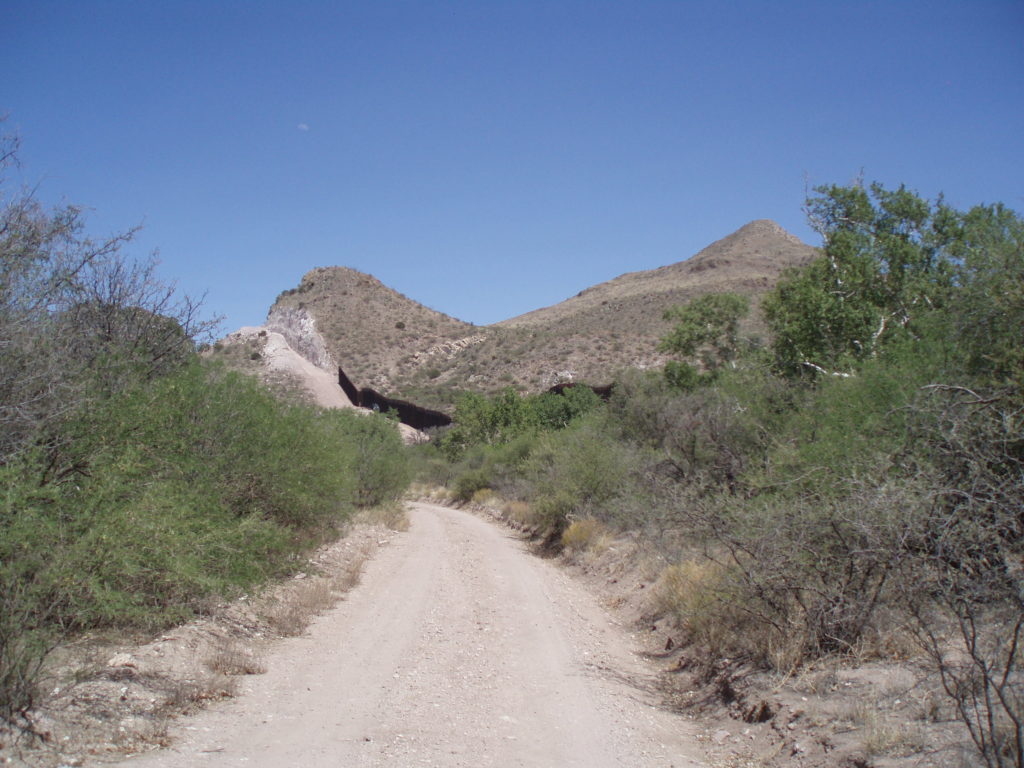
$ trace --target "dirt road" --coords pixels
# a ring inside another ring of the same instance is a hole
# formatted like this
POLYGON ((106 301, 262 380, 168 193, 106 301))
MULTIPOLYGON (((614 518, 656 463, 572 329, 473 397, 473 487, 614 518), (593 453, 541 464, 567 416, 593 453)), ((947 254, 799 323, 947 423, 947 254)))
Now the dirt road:
POLYGON ((175 747, 127 761, 132 768, 178 766, 316 767, 353 768, 368 766, 587 766, 698 766, 700 753, 686 720, 659 709, 640 683, 652 673, 631 651, 627 633, 612 624, 591 596, 555 565, 526 554, 521 543, 498 526, 465 513, 428 504, 411 505, 412 527, 369 562, 360 585, 336 608, 315 622, 306 636, 283 643, 268 661, 266 675, 248 678, 241 696, 180 722, 175 747))

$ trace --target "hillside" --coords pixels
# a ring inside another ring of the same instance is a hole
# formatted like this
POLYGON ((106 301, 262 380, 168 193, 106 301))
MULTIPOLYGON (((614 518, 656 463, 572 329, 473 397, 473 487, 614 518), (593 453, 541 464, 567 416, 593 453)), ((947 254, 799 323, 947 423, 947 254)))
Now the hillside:
POLYGON ((280 294, 268 313, 267 327, 284 333, 294 348, 326 370, 341 366, 357 386, 370 386, 386 393, 395 393, 397 382, 406 382, 435 355, 469 342, 482 331, 474 326, 423 306, 386 286, 374 277, 346 267, 315 268, 306 274, 298 286, 280 294), (322 340, 323 349, 312 350, 320 347, 317 336, 322 340))
MULTIPOLYGON (((604 384, 622 367, 653 367, 665 361, 655 348, 669 326, 662 318, 664 310, 710 292, 733 291, 757 298, 774 285, 783 269, 808 262, 817 251, 769 220, 757 220, 705 248, 692 258, 653 270, 628 273, 585 290, 563 302, 488 326, 475 326, 426 307, 393 290, 371 276, 346 267, 316 268, 305 275, 297 287, 283 292, 268 313, 267 329, 283 334, 293 348, 323 370, 333 372, 340 366, 357 386, 370 386, 385 394, 433 408, 450 408, 456 392, 466 388, 491 394, 509 385, 530 392, 541 391, 565 380, 604 384)), ((762 328, 755 310, 745 330, 757 335, 762 328)))
MULTIPOLYGON (((648 331, 661 320, 660 315, 653 319, 647 311, 636 311, 638 307, 665 300, 669 306, 684 302, 704 293, 728 291, 757 295, 773 284, 782 268, 807 262, 817 252, 770 220, 756 220, 702 250, 690 259, 652 270, 628 273, 585 290, 561 303, 497 323, 504 327, 542 327, 570 323, 575 327, 584 327, 581 318, 625 312, 635 315, 634 328, 648 331)), ((614 323, 621 324, 626 320, 620 316, 614 323)))

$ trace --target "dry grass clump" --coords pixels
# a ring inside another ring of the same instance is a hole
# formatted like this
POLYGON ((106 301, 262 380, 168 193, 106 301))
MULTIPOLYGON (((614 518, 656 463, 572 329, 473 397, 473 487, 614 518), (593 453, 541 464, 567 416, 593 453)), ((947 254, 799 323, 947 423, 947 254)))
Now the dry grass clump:
POLYGON ((112 735, 111 741, 119 746, 122 751, 136 750, 140 748, 155 747, 165 748, 170 746, 172 742, 170 734, 171 714, 156 711, 147 715, 126 718, 112 735))
POLYGON ((481 488, 472 493, 471 501, 475 504, 486 506, 498 499, 498 497, 495 491, 489 488, 481 488))
POLYGON ((171 679, 167 681, 164 690, 165 698, 162 708, 165 713, 176 713, 187 714, 197 711, 206 702, 234 697, 238 690, 237 680, 222 674, 212 674, 184 680, 171 679))
POLYGON ((227 639, 216 648, 206 660, 205 664, 210 670, 223 675, 232 676, 262 674, 266 672, 266 668, 262 659, 249 647, 237 641, 227 639))
POLYGON ((406 497, 431 503, 445 504, 452 500, 452 495, 451 491, 442 485, 438 485, 433 483, 412 483, 406 497))
MULTIPOLYGON (((349 591, 359 583, 363 568, 371 553, 371 547, 370 543, 364 543, 362 547, 355 552, 344 568, 334 575, 331 582, 332 590, 340 596, 349 591)), ((406 527, 409 519, 405 517, 406 527)))
POLYGON ((359 521, 372 525, 381 525, 393 531, 407 531, 410 524, 406 509, 400 502, 382 504, 374 507, 361 510, 358 516, 359 521))
POLYGON ((752 611, 734 591, 729 572, 720 564, 707 560, 691 559, 664 568, 652 592, 655 610, 674 619, 694 644, 713 651, 715 655, 752 660, 778 670, 795 670, 804 657, 805 637, 796 626, 777 627, 752 611))
POLYGON ((513 500, 505 502, 501 510, 505 518, 513 522, 519 526, 528 528, 536 526, 539 522, 539 518, 532 509, 530 504, 524 501, 513 500))
POLYGON ((611 532, 604 524, 596 520, 587 518, 573 521, 563 533, 561 539, 563 547, 571 554, 575 554, 590 551, 600 552, 605 550, 610 546, 611 538, 611 532))
POLYGON ((862 748, 869 757, 884 755, 904 755, 918 753, 924 749, 923 736, 921 729, 913 725, 899 723, 886 713, 884 705, 878 699, 859 700, 853 705, 849 721, 860 730, 862 748))
MULTIPOLYGON (((876 626, 868 627, 856 647, 856 656, 862 660, 875 659, 882 659, 894 661, 903 661, 921 656, 921 649, 919 644, 907 626, 895 615, 883 615, 882 619, 878 621, 876 626)), ((885 610, 880 610, 879 614, 886 614, 885 610)))
POLYGON ((802 693, 811 694, 818 696, 822 696, 834 691, 839 687, 840 683, 837 667, 833 664, 822 668, 811 666, 802 668, 791 678, 793 689, 802 693))
POLYGON ((299 578, 281 595, 266 606, 261 613, 264 619, 273 631, 282 636, 299 636, 316 616, 334 606, 343 595, 359 583, 363 567, 370 554, 370 545, 366 544, 358 550, 332 576, 316 576, 299 578))
POLYGON ((722 582, 722 571, 720 566, 709 561, 686 560, 664 568, 654 588, 654 603, 656 610, 672 617, 697 640, 711 641, 715 630, 714 621, 708 622, 710 610, 719 600, 716 593, 722 582))
POLYGON ((273 631, 282 636, 290 637, 300 635, 311 622, 314 617, 335 604, 338 598, 329 579, 315 578, 304 581, 293 589, 285 596, 271 603, 264 612, 264 618, 273 631))

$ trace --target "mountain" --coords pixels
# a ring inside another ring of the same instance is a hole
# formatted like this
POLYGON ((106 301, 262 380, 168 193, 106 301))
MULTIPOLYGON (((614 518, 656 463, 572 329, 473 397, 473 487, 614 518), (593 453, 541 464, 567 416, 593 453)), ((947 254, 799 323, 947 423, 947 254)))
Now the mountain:
MULTIPOLYGON (((294 346, 305 344, 308 348, 313 326, 323 342, 327 354, 313 352, 314 362, 326 368, 341 367, 357 386, 369 386, 388 394, 396 391, 396 382, 406 382, 439 350, 459 347, 480 334, 482 329, 426 307, 389 288, 374 277, 346 267, 321 267, 308 272, 297 287, 281 293, 268 313, 267 327, 282 332, 294 346)), ((310 350, 297 347, 304 356, 310 357, 310 350)))
POLYGON ((492 394, 509 385, 526 392, 540 392, 566 380, 606 385, 620 368, 661 366, 665 359, 655 348, 671 325, 662 319, 664 310, 707 293, 729 291, 751 296, 755 309, 744 330, 754 335, 764 330, 756 309, 760 296, 772 288, 785 268, 807 264, 818 252, 770 220, 755 220, 688 259, 652 270, 628 273, 586 289, 563 302, 488 326, 475 326, 426 307, 384 285, 374 277, 345 267, 316 268, 304 276, 297 287, 283 292, 269 311, 266 330, 281 334, 296 352, 323 370, 334 373, 340 366, 356 387, 370 387, 390 397, 408 400, 429 408, 450 409, 457 391, 468 389, 492 394))
POLYGON ((783 268, 807 263, 817 252, 771 220, 756 220, 702 250, 690 259, 652 270, 628 273, 587 289, 561 303, 500 322, 499 327, 544 327, 568 322, 576 326, 587 325, 581 320, 595 314, 621 313, 615 323, 648 329, 662 321, 659 313, 655 318, 646 309, 652 302, 667 307, 682 303, 705 293, 728 291, 757 296, 773 285, 783 268), (635 315, 633 323, 620 316, 622 312, 635 315))

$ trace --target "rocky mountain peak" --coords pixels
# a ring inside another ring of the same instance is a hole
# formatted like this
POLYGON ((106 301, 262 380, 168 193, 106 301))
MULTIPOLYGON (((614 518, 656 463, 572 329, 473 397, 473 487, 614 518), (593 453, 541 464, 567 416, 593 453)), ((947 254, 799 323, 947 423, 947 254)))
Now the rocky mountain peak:
POLYGON ((708 293, 730 291, 750 296, 755 308, 744 330, 762 334, 763 324, 756 309, 759 297, 772 288, 785 268, 807 264, 818 252, 771 220, 762 219, 750 222, 690 258, 652 270, 631 272, 585 289, 565 301, 487 327, 474 326, 428 308, 386 286, 375 277, 349 267, 318 267, 305 274, 297 287, 282 292, 271 310, 268 326, 282 333, 302 356, 324 370, 341 368, 356 387, 371 387, 383 394, 435 409, 450 410, 457 392, 470 390, 493 394, 509 386, 523 392, 540 392, 566 379, 607 385, 621 367, 655 367, 665 362, 657 343, 669 330, 664 311, 708 293))

